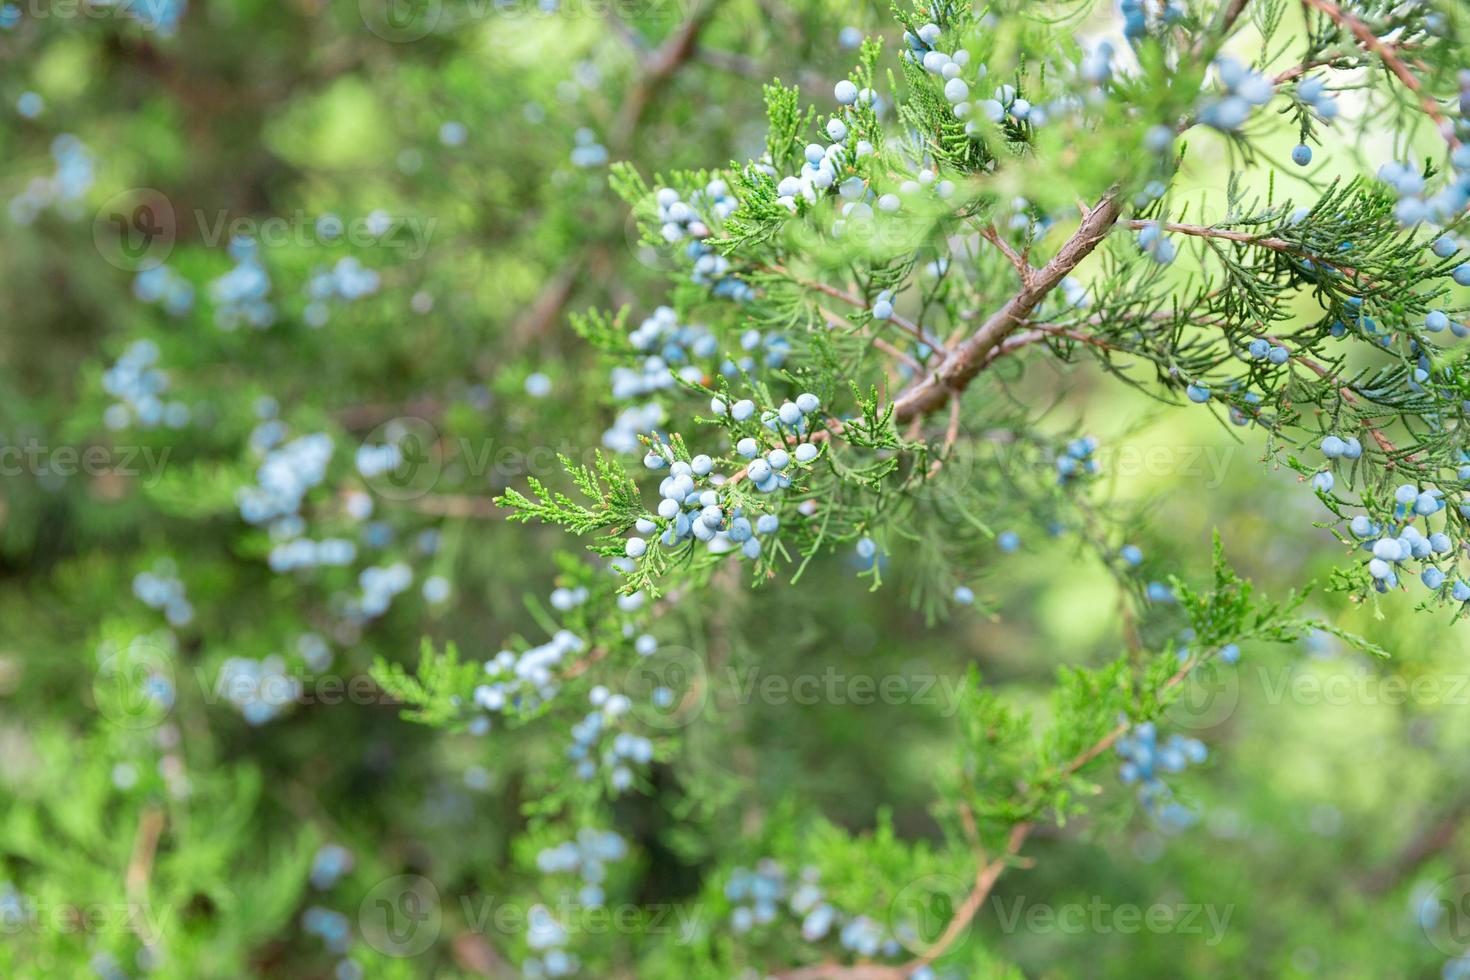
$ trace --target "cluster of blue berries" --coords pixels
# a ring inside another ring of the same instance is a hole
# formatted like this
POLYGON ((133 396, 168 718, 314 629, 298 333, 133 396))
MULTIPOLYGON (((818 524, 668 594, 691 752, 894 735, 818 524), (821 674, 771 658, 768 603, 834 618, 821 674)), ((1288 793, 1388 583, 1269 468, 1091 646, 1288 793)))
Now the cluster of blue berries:
POLYGON ((589 693, 589 700, 594 709, 572 727, 573 744, 567 748, 567 756, 577 763, 577 777, 585 781, 591 781, 599 771, 599 763, 608 770, 610 784, 616 795, 626 791, 633 786, 634 774, 629 765, 646 766, 652 761, 653 745, 649 739, 624 731, 618 732, 599 754, 598 748, 609 728, 631 709, 631 702, 625 695, 612 693, 604 685, 597 685, 589 693))
POLYGON ((724 895, 732 904, 730 919, 732 931, 742 935, 757 927, 773 924, 781 914, 782 906, 799 921, 802 938, 810 944, 828 939, 835 929, 839 945, 846 951, 863 958, 896 957, 903 953, 902 945, 879 922, 865 915, 848 915, 825 898, 817 868, 805 866, 793 882, 778 861, 767 858, 759 861, 753 869, 738 867, 733 869, 724 887, 724 895))
POLYGON ((571 588, 559 587, 552 591, 549 598, 550 605, 559 612, 567 612, 585 603, 589 597, 589 591, 584 587, 571 588))
POLYGON ((1161 778, 1161 774, 1182 772, 1188 765, 1204 763, 1209 752, 1201 741, 1175 734, 1162 744, 1158 743, 1156 728, 1153 722, 1144 722, 1134 726, 1132 730, 1117 741, 1115 748, 1122 761, 1119 772, 1121 781, 1129 785, 1137 784, 1137 797, 1146 810, 1166 826, 1187 826, 1194 817, 1186 808, 1173 800, 1171 791, 1161 778))
POLYGON ((608 150, 597 140, 595 132, 587 127, 579 127, 574 134, 575 144, 570 154, 572 165, 585 169, 600 167, 608 162, 608 150))
POLYGON ((230 657, 221 665, 216 682, 216 693, 221 694, 237 708, 251 726, 260 726, 283 714, 287 706, 299 699, 302 690, 300 681, 287 673, 285 660, 278 655, 272 654, 262 659, 243 657, 230 657))
POLYGON ((723 221, 738 208, 738 202, 723 179, 715 178, 686 202, 674 188, 664 187, 657 191, 655 199, 662 236, 671 245, 687 239, 686 256, 694 262, 690 280, 698 284, 710 287, 712 295, 744 303, 754 296, 753 289, 744 280, 729 274, 729 262, 708 246, 705 241, 711 234, 710 221, 723 221))
POLYGON ((1066 484, 1097 473, 1098 465, 1094 457, 1099 444, 1094 436, 1084 436, 1070 441, 1065 448, 1065 452, 1056 458, 1055 465, 1059 483, 1066 484))
POLYGON ((161 396, 170 388, 167 374, 156 366, 160 351, 154 342, 145 339, 133 342, 101 378, 103 389, 118 400, 104 411, 104 424, 110 429, 119 430, 135 423, 144 428, 152 428, 161 425, 177 429, 187 425, 191 416, 190 408, 180 400, 165 401, 161 396))
POLYGON ((50 176, 36 176, 28 181, 24 189, 9 201, 9 212, 12 219, 19 225, 30 225, 44 208, 51 207, 70 219, 81 216, 82 200, 95 181, 95 158, 91 151, 73 134, 60 134, 53 139, 49 150, 56 168, 50 176))
POLYGON ((182 316, 192 309, 195 297, 194 287, 187 279, 166 265, 162 264, 140 272, 135 277, 132 289, 136 298, 147 304, 160 304, 170 316, 182 316))
POLYGON ((579 829, 575 839, 539 851, 535 859, 537 867, 543 874, 577 874, 583 882, 577 896, 579 904, 586 906, 596 906, 604 904, 606 900, 602 885, 606 878, 606 865, 623 860, 628 852, 626 841, 615 832, 585 827, 579 829))
POLYGON ((1171 264, 1177 255, 1177 249, 1173 241, 1164 234, 1162 223, 1155 221, 1150 221, 1137 231, 1137 244, 1140 250, 1147 254, 1160 265, 1171 264))
MULTIPOLYGON (((252 524, 261 525, 298 513, 306 493, 323 481, 334 447, 331 437, 325 433, 315 433, 299 437, 276 448, 269 449, 257 470, 257 484, 237 490, 237 502, 243 519, 252 524)), ((271 433, 281 432, 281 428, 272 428, 271 433)))
POLYGON ((696 358, 711 359, 718 351, 718 340, 705 326, 697 324, 681 324, 675 311, 668 306, 661 306, 629 333, 629 341, 635 350, 646 355, 638 370, 620 366, 611 371, 612 396, 621 400, 645 395, 674 386, 677 378, 698 383, 704 377, 701 369, 691 362, 696 358))
POLYGON ((483 665, 488 681, 475 688, 474 702, 485 711, 494 713, 528 710, 555 697, 559 689, 553 669, 559 666, 567 655, 579 653, 586 648, 586 641, 569 630, 560 630, 547 643, 535 646, 519 654, 509 650, 501 650, 483 665))
MULTIPOLYGON (((1443 311, 1437 310, 1432 310, 1426 316, 1424 325, 1427 332, 1438 333, 1448 328, 1454 336, 1462 338, 1470 335, 1470 327, 1457 321, 1451 321, 1443 311)), ((1440 257, 1448 257, 1458 251, 1458 245, 1451 239, 1444 237, 1434 243, 1436 254, 1445 253, 1440 257), (1440 243, 1447 243, 1447 247, 1442 247, 1440 243)))
POLYGON ((303 912, 302 927, 307 933, 319 937, 331 952, 339 955, 345 953, 350 946, 352 937, 350 923, 346 915, 323 906, 313 905, 303 912))
POLYGON ((322 327, 327 322, 331 301, 351 302, 376 293, 380 285, 380 274, 375 270, 364 267, 358 259, 352 256, 343 256, 330 268, 317 270, 311 275, 306 288, 310 300, 303 313, 303 319, 310 327, 322 327))
MULTIPOLYGON (((1442 531, 1426 535, 1410 522, 1432 516, 1445 508, 1444 493, 1437 489, 1424 490, 1414 484, 1404 484, 1395 489, 1395 515, 1405 523, 1397 529, 1386 532, 1365 515, 1355 516, 1349 523, 1350 534, 1361 542, 1362 549, 1371 553, 1368 569, 1377 591, 1385 592, 1399 584, 1398 566, 1409 561, 1426 562, 1419 577, 1427 589, 1438 593, 1450 580, 1446 572, 1427 562, 1437 555, 1446 556, 1455 551, 1452 539, 1442 531)), ((1451 585, 1451 597, 1457 601, 1470 600, 1470 585, 1457 578, 1451 585)), ((1462 513, 1468 505, 1461 504, 1462 513)))
MULTIPOLYGON (((1319 77, 1304 77, 1297 83, 1295 95, 1298 101, 1314 110, 1320 119, 1329 123, 1335 120, 1340 110, 1336 99, 1328 90, 1325 82, 1319 77)), ((1307 155, 1307 162, 1310 162, 1310 150, 1307 155)), ((1306 165, 1297 159, 1300 165, 1306 165)), ((1292 157, 1296 160, 1295 152, 1292 157)))
MULTIPOLYGON (((536 858, 537 867, 545 874, 577 873, 583 882, 577 896, 579 904, 590 907, 604 905, 605 899, 602 884, 606 877, 606 865, 623 859, 627 853, 627 843, 615 832, 584 827, 578 831, 576 839, 539 852, 536 858)), ((529 980, 569 976, 581 970, 576 956, 566 951, 569 933, 546 906, 537 904, 528 911, 527 944, 539 954, 521 963, 521 974, 529 980)))
POLYGON ((134 577, 132 587, 134 595, 151 608, 162 610, 170 625, 178 627, 188 625, 194 619, 194 609, 187 599, 183 582, 178 578, 176 568, 171 560, 166 559, 156 564, 153 570, 142 572, 134 577))
POLYGON ((274 324, 276 311, 269 299, 271 280, 260 258, 258 242, 248 237, 237 237, 231 240, 227 250, 230 257, 236 264, 233 268, 210 283, 210 295, 216 305, 215 318, 217 326, 224 330, 233 330, 243 323, 257 329, 264 329, 274 324))
POLYGON ((1143 0, 1120 0, 1120 12, 1124 19, 1124 36, 1132 44, 1136 44, 1153 30, 1175 23, 1188 11, 1185 5, 1178 0, 1166 0, 1164 4, 1148 3, 1143 0))
MULTIPOLYGON (((1450 162, 1455 176, 1437 192, 1429 196, 1427 184, 1422 172, 1405 162, 1390 162, 1380 168, 1378 177, 1393 188, 1399 197, 1394 214, 1403 225, 1410 226, 1430 220, 1447 225, 1459 217, 1470 204, 1470 144, 1457 146, 1451 153, 1450 162)), ((1462 265, 1454 275, 1460 285, 1470 284, 1470 269, 1462 265)), ((1436 245, 1436 254, 1440 254, 1440 242, 1451 245, 1453 240, 1441 239, 1436 245)), ((1446 258, 1454 252, 1448 251, 1439 257, 1446 258)))
POLYGON ((1265 338, 1254 338, 1246 347, 1251 360, 1267 360, 1270 364, 1279 366, 1287 363, 1290 358, 1290 351, 1283 346, 1275 345, 1265 338))
POLYGON ((1239 130, 1248 119, 1253 108, 1266 105, 1275 94, 1275 87, 1271 80, 1231 57, 1223 55, 1214 62, 1214 70, 1225 91, 1223 95, 1211 96, 1199 110, 1198 117, 1201 123, 1226 132, 1239 130))
POLYGON ((366 443, 359 446, 355 454, 354 462, 359 474, 368 480, 393 471, 403 464, 404 459, 400 446, 392 441, 378 444, 366 443))
POLYGON ((395 597, 405 591, 412 584, 413 574, 409 564, 400 561, 386 566, 368 566, 359 573, 359 585, 362 591, 360 596, 350 603, 349 613, 364 618, 374 618, 386 612, 395 597))
MULTIPOLYGON (((284 541, 273 546, 268 556, 268 564, 272 571, 281 574, 299 570, 321 567, 339 567, 351 565, 355 561, 357 553, 356 545, 351 540, 340 538, 330 538, 319 540, 300 537, 284 541)), ((272 525, 273 534, 277 525, 286 524, 286 518, 272 525)))
POLYGON ((602 442, 605 447, 618 453, 633 454, 640 448, 640 434, 654 430, 665 421, 665 409, 655 400, 638 405, 631 406, 620 411, 613 423, 602 435, 602 442))

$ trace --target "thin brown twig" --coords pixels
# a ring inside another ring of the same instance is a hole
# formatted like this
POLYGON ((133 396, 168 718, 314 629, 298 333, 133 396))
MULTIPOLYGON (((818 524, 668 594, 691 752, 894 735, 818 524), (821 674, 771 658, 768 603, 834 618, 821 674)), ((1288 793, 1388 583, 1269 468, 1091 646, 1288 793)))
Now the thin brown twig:
POLYGON ((1114 191, 1105 196, 1095 208, 1085 209, 1079 228, 1047 263, 1033 273, 1016 293, 966 340, 951 351, 929 375, 915 382, 894 401, 895 418, 902 422, 931 412, 945 405, 951 393, 962 391, 985 366, 991 351, 1022 325, 1050 291, 1101 243, 1122 213, 1118 193, 1114 191))
MULTIPOLYGON (((861 309, 871 310, 871 306, 862 298, 839 288, 819 281, 802 279, 780 264, 773 264, 757 270, 775 274, 790 280, 796 284, 839 300, 861 309)), ((887 321, 900 328, 931 349, 943 355, 947 353, 944 345, 935 338, 927 334, 921 327, 901 316, 895 312, 887 321)))
POLYGON ((1452 148, 1458 148, 1461 144, 1440 106, 1425 90, 1422 83, 1399 56, 1394 46, 1380 39, 1369 26, 1331 0, 1303 0, 1303 3, 1317 10, 1351 33, 1361 46, 1379 57, 1383 64, 1414 95, 1425 112, 1435 124, 1440 134, 1452 148))
POLYGON ((1021 279, 1023 285, 1027 284, 1034 270, 1032 266, 1000 235, 992 222, 980 231, 981 236, 987 240, 1003 254, 1016 270, 1021 279))

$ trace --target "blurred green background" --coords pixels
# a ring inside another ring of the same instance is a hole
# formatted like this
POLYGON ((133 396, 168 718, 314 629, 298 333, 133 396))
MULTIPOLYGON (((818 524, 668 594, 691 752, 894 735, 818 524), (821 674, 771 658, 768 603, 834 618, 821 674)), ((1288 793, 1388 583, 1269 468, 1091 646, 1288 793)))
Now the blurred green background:
MULTIPOLYGON (((0 657, 0 970, 10 977, 330 977, 347 955, 367 977, 514 976, 525 936, 472 920, 485 898, 525 905, 541 893, 520 836, 539 774, 560 765, 560 743, 529 729, 480 736, 410 725, 365 679, 374 657, 411 664, 424 637, 484 660, 512 635, 539 636, 564 541, 557 530, 506 524, 488 499, 502 488, 556 472, 550 450, 584 457, 614 421, 600 360, 567 328, 567 312, 628 305, 639 320, 662 300, 661 271, 607 185, 607 161, 628 159, 645 174, 754 158, 764 147, 759 84, 774 77, 824 92, 854 59, 849 29, 898 37, 883 9, 855 2, 588 3, 545 12, 530 4, 138 0, 109 6, 7 5, 0 30, 0 319, 0 657), (257 479, 251 441, 273 417, 293 436, 328 431, 336 447, 328 479, 308 500, 314 529, 355 543, 358 563, 281 575, 269 568, 270 536, 241 520, 235 493, 257 479), (351 456, 399 418, 425 419, 448 452, 428 494, 403 499, 355 473, 351 456), (405 873, 434 883, 441 919, 428 948, 397 956, 359 935, 375 889, 405 873), (297 702, 262 720, 219 695, 219 678, 275 656, 285 673, 363 682, 363 696, 297 702), (220 329, 230 236, 243 230, 261 240, 272 325, 220 329), (149 424, 106 374, 142 340, 154 344, 175 416, 149 424), (140 648, 169 687, 164 711, 112 703, 108 659, 140 648), (342 612, 367 562, 410 565, 414 582, 382 615, 356 620, 342 612), (138 271, 158 256, 194 290, 151 301, 138 271), (328 889, 311 884, 312 864, 328 842, 352 852, 351 869, 328 889), (366 268, 377 274, 366 296, 320 298, 312 282, 366 268), (147 573, 183 588, 190 609, 149 606, 147 573), (347 917, 345 949, 309 929, 313 908, 347 917), (700 30, 687 51, 677 43, 692 16, 700 30), (551 393, 531 396, 526 379, 539 371, 551 393)), ((1178 781, 1200 822, 1168 835, 1131 810, 1128 792, 1105 775, 1096 816, 1040 836, 1031 868, 1006 875, 966 941, 1033 977, 1434 977, 1463 944, 1445 922, 1464 914, 1470 689, 1462 631, 1399 594, 1367 606, 1317 592, 1311 610, 1392 650, 1392 662, 1371 662, 1325 639, 1298 649, 1248 649, 1235 673, 1210 675, 1173 720, 1208 743, 1212 759, 1178 781), (1130 918, 1158 904, 1171 911, 1153 927, 1130 918)), ((954 732, 946 688, 970 666, 1044 721, 1055 667, 1114 657, 1122 630, 1114 581, 1074 545, 1020 511, 994 515, 1023 542, 975 587, 995 610, 928 626, 902 592, 903 540, 884 541, 900 581, 871 595, 843 556, 816 561, 798 588, 721 587, 716 601, 683 605, 656 630, 707 664, 711 702, 688 729, 683 768, 655 767, 652 791, 617 801, 608 819, 639 851, 616 887, 643 902, 691 902, 717 916, 720 869, 757 859, 799 812, 862 833, 886 818, 903 838, 935 837, 933 780, 954 732), (939 680, 923 704, 793 703, 743 694, 743 678, 817 675, 829 667, 846 675, 939 680)), ((1273 597, 1325 576, 1344 556, 1295 473, 1263 467, 1260 435, 1154 402, 1094 372, 1036 366, 1014 381, 1017 397, 1099 437, 1106 493, 1146 515, 1134 534, 1152 578, 1205 576, 1215 528, 1233 565, 1273 597)), ((1227 170, 1221 147, 1203 146, 1183 175, 1208 219, 1227 170)), ((672 976, 679 961, 650 956, 631 938, 598 969, 610 976, 672 976)), ((1346 171, 1380 138, 1360 119, 1335 157, 1346 171)))

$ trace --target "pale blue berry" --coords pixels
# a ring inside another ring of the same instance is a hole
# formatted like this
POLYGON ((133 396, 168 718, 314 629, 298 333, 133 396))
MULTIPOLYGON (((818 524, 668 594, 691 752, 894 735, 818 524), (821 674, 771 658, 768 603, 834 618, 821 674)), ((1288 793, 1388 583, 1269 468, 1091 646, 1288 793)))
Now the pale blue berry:
POLYGON ((853 82, 844 79, 838 82, 834 88, 834 96, 839 103, 845 105, 851 105, 856 102, 858 95, 858 91, 857 87, 853 82))
POLYGON ((955 588, 953 594, 953 600, 957 603, 963 605, 969 605, 973 603, 975 598, 973 590, 966 586, 961 585, 955 588))
POLYGON ((762 549, 761 541, 758 538, 752 537, 744 541, 742 545, 742 552, 746 558, 754 560, 760 556, 762 549))
POLYGON ((1020 540, 1018 535, 1012 531, 1004 531, 997 538, 997 545, 1003 551, 1009 553, 1015 552, 1020 547, 1020 540))
POLYGON ((796 447, 794 455, 796 460, 801 463, 808 463, 815 459, 819 453, 818 447, 809 443, 805 443, 796 447))
POLYGON ((801 421, 802 413, 795 403, 789 402, 785 402, 779 407, 778 416, 781 422, 789 426, 795 426, 801 421))
POLYGON ((771 514, 766 514, 758 518, 755 527, 756 533, 764 535, 776 532, 779 528, 780 523, 778 516, 771 514))
POLYGON ((795 403, 798 409, 804 414, 811 414, 816 412, 820 409, 821 405, 820 399, 814 394, 808 392, 798 395, 795 403))
POLYGON ((625 554, 630 558, 636 559, 642 557, 645 553, 648 545, 644 539, 637 537, 632 537, 625 543, 625 554))
POLYGON ((732 408, 731 414, 735 421, 739 422, 747 420, 755 413, 756 407, 754 401, 747 399, 736 401, 732 408))
POLYGON ((745 437, 738 441, 736 445, 736 450, 739 455, 748 458, 753 458, 759 453, 759 446, 755 439, 750 437, 745 437))
POLYGON ((1291 156, 1293 161, 1299 166, 1305 167, 1310 164, 1313 155, 1310 147, 1304 144, 1300 144, 1293 149, 1291 156))
POLYGON ((771 468, 775 470, 782 470, 790 463, 790 455, 786 450, 778 448, 769 453, 766 458, 771 468))

